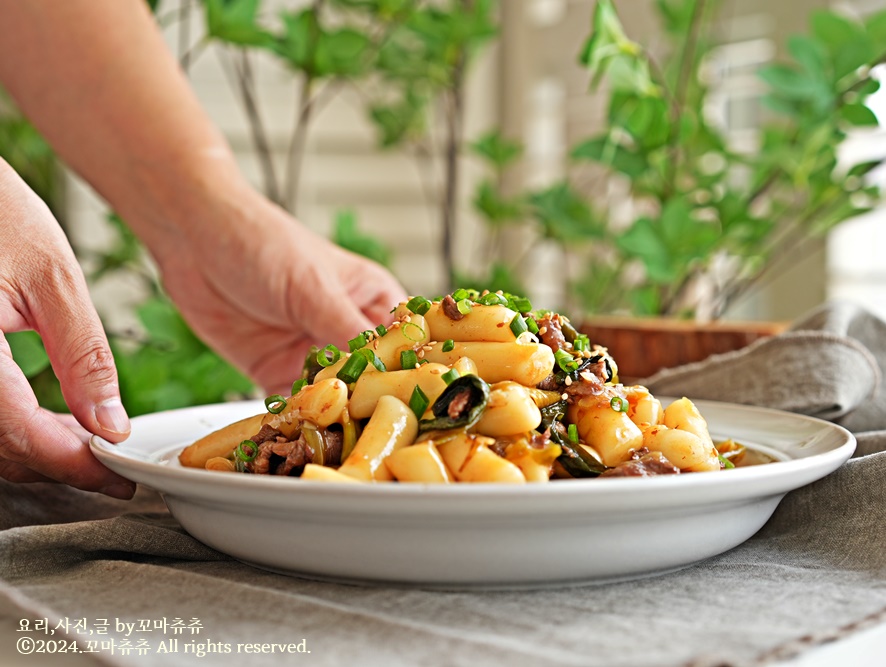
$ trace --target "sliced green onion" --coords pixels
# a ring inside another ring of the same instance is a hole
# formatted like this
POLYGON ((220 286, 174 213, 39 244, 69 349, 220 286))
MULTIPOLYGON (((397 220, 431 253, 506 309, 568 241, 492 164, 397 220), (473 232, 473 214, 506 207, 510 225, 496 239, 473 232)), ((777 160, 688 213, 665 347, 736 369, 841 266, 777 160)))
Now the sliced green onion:
POLYGON ((307 379, 299 379, 294 382, 292 386, 291 395, 293 396, 295 395, 308 384, 307 379))
POLYGON ((367 339, 365 333, 362 333, 354 338, 348 341, 348 344, 350 352, 354 352, 359 349, 363 347, 367 344, 367 339))
POLYGON ((376 331, 380 337, 386 335, 388 330, 387 329, 384 325, 378 325, 375 330, 377 330, 376 331))
POLYGON ((355 383, 368 365, 369 361, 363 354, 355 353, 350 356, 347 361, 337 373, 337 378, 348 384, 355 383))
POLYGON ((478 303, 485 306, 500 305, 507 305, 508 301, 505 297, 494 292, 490 292, 481 296, 477 300, 478 303))
POLYGON ((424 340, 425 332, 423 328, 412 322, 404 322, 401 326, 401 331, 406 338, 415 342, 421 342, 424 340))
POLYGON ((235 456, 239 459, 246 462, 250 462, 255 459, 258 452, 258 447, 253 440, 248 439, 243 441, 235 448, 235 456))
POLYGON ((627 400, 623 398, 618 396, 614 396, 610 401, 610 405, 612 409, 618 412, 627 412, 629 408, 629 404, 627 400))
POLYGON ((468 299, 464 299, 458 301, 456 305, 459 312, 463 315, 468 315, 472 310, 472 302, 468 299))
POLYGON ((732 469, 736 467, 729 459, 725 458, 722 454, 718 454, 718 458, 723 468, 728 469, 732 469))
POLYGON ((558 350, 555 354, 555 361, 561 370, 566 373, 570 373, 578 369, 581 362, 577 360, 569 353, 564 350, 558 350))
POLYGON ((417 362, 419 366, 430 363, 429 362, 429 360, 427 359, 421 359, 417 362))
POLYGON ((418 419, 421 419, 430 404, 430 400, 418 385, 416 385, 409 400, 409 406, 418 419))
POLYGON ((401 351, 400 356, 400 365, 402 370, 413 369, 418 363, 418 358, 416 352, 410 349, 401 351))
POLYGON ((334 345, 330 344, 318 351, 316 357, 317 363, 323 367, 328 367, 336 363, 341 358, 342 352, 334 345))
POLYGON ((468 290, 461 288, 459 288, 452 293, 452 298, 457 302, 467 298, 469 295, 468 290))
POLYGON ((448 385, 456 379, 460 377, 460 374, 456 368, 452 368, 441 376, 445 383, 448 385))
POLYGON ((361 349, 356 353, 366 358, 367 362, 372 364, 378 371, 384 372, 387 370, 383 361, 370 349, 361 349))
POLYGON ((407 301, 406 307, 411 311, 419 315, 423 315, 427 313, 431 306, 431 302, 426 298, 422 296, 416 296, 407 301))
POLYGON ((510 330, 514 333, 515 337, 519 337, 523 333, 528 331, 528 327, 526 321, 518 312, 510 322, 510 330))
POLYGON ((567 430, 567 434, 570 441, 575 444, 579 444, 579 438, 576 424, 569 424, 567 430))
POLYGON ((266 398, 264 402, 267 409, 271 414, 278 414, 284 410, 287 404, 285 399, 282 395, 276 394, 266 398))
POLYGON ((508 306, 513 310, 520 313, 528 313, 533 309, 529 299, 522 297, 515 297, 513 296, 509 299, 508 306))
POLYGON ((530 332, 534 334, 539 334, 539 329, 538 324, 534 318, 530 316, 526 318, 527 327, 530 332))
POLYGON ((454 339, 447 339, 442 346, 442 352, 448 352, 453 350, 455 346, 454 339))

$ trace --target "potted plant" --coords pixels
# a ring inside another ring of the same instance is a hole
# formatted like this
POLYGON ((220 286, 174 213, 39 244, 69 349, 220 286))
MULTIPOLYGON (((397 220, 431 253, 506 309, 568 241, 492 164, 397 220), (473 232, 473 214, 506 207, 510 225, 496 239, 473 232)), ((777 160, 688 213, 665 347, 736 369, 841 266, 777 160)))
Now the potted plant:
MULTIPOLYGON (((670 46, 660 59, 627 36, 611 0, 597 1, 590 36, 580 56, 590 75, 593 94, 607 95, 607 121, 599 133, 573 146, 568 178, 546 189, 505 197, 493 178, 481 184, 474 202, 494 231, 512 225, 531 226, 538 238, 558 246, 565 266, 580 266, 581 270, 563 275, 571 311, 591 316, 585 328, 594 340, 608 346, 629 375, 642 377, 661 367, 693 360, 742 345, 779 329, 779 325, 742 327, 720 323, 699 332, 696 324, 661 322, 663 317, 700 321, 716 319, 735 301, 802 257, 812 242, 847 219, 872 209, 881 194, 863 178, 882 160, 844 167, 838 163, 838 147, 851 129, 878 124, 864 99, 880 87, 870 70, 886 58, 886 11, 861 22, 827 10, 812 13, 809 34, 791 37, 787 45, 788 61, 764 67, 757 73, 768 89, 765 118, 755 150, 741 151, 731 145, 726 130, 709 120, 706 110, 710 91, 706 72, 715 53, 716 0, 660 0, 654 4, 670 46), (587 186, 601 181, 616 182, 627 195, 616 202, 591 197, 587 186), (641 323, 634 334, 634 323, 598 317, 614 313, 657 317, 641 323), (651 331, 664 328, 657 340, 651 331)), ((492 132, 473 147, 498 176, 520 157, 519 146, 492 132)), ((499 264, 497 280, 514 282, 519 273, 515 265, 499 264)))

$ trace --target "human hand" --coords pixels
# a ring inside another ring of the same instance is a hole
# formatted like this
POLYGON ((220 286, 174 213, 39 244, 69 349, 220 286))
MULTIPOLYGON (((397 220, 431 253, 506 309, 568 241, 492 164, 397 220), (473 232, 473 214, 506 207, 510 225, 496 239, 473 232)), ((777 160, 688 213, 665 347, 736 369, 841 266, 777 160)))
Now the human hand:
POLYGON ((314 233, 246 185, 218 189, 226 194, 181 229, 199 230, 157 255, 166 289, 196 333, 221 354, 271 393, 288 394, 293 381, 300 376, 304 358, 311 345, 345 347, 348 339, 380 323, 389 324, 391 309, 405 297, 405 292, 389 272, 376 263, 342 249, 314 233))
POLYGON ((116 371, 102 325, 89 298, 85 280, 67 240, 47 207, 24 183, 4 161, 0 159, 0 476, 13 482, 61 481, 86 490, 98 491, 117 498, 130 498, 135 485, 107 469, 93 457, 80 431, 68 427, 66 420, 40 408, 30 385, 15 362, 3 333, 32 329, 40 333, 60 384, 66 402, 80 426, 115 443, 127 438, 131 427, 119 396, 116 371))

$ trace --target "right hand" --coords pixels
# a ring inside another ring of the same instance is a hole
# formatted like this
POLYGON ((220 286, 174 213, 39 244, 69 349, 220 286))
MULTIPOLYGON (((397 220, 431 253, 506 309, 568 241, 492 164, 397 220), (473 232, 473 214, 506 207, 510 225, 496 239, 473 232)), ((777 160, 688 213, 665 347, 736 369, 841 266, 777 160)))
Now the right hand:
POLYGON ((114 362, 102 325, 90 300, 84 276, 63 233, 48 208, 0 158, 0 476, 12 482, 56 481, 119 498, 131 498, 135 485, 103 466, 92 454, 82 437, 51 413, 41 408, 28 382, 14 360, 3 333, 34 329, 41 335, 66 402, 77 421, 86 430, 116 444, 128 436, 131 425, 121 402, 114 362))

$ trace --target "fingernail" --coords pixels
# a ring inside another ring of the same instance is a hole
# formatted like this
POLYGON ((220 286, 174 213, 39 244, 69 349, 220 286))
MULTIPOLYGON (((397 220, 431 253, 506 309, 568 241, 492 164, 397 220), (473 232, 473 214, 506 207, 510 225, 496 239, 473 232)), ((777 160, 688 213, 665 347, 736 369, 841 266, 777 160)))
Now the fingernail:
POLYGON ((95 409, 95 416, 98 423, 103 429, 110 432, 124 434, 130 432, 131 428, 130 422, 127 414, 119 398, 112 398, 98 405, 95 409))
POLYGON ((135 492, 135 486, 130 484, 122 483, 116 483, 103 488, 99 492, 101 493, 117 499, 128 500, 132 498, 135 492))

